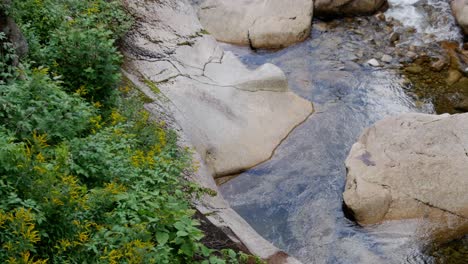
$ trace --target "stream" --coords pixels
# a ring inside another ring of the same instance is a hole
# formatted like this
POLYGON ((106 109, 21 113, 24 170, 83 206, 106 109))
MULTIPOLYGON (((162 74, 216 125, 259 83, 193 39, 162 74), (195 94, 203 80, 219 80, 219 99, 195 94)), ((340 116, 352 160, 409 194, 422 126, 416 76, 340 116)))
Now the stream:
MULTIPOLYGON (((401 61, 395 57, 400 48, 389 45, 387 40, 389 33, 376 17, 365 18, 341 19, 324 22, 315 19, 311 37, 307 41, 280 51, 252 51, 246 48, 229 45, 222 46, 239 56, 245 64, 253 68, 265 63, 272 63, 280 67, 287 75, 291 89, 299 95, 313 102, 316 112, 302 125, 292 132, 288 138, 278 147, 272 159, 220 185, 221 192, 235 210, 260 234, 280 248, 286 251, 306 264, 311 263, 375 264, 380 263, 442 263, 427 249, 431 242, 414 236, 418 220, 393 221, 370 227, 361 227, 345 217, 342 206, 342 195, 346 178, 344 162, 351 147, 364 129, 386 116, 410 112, 434 113, 434 108, 430 100, 416 97, 411 91, 411 85, 403 77, 401 61), (380 60, 386 54, 391 54, 393 60, 382 67, 372 67, 365 62, 373 58, 380 60)), ((460 40, 460 36, 451 16, 447 1, 428 0, 424 1, 408 0, 390 0, 390 8, 384 15, 394 18, 404 30, 413 27, 416 31, 409 36, 402 35, 401 46, 419 45, 440 40, 460 40)))

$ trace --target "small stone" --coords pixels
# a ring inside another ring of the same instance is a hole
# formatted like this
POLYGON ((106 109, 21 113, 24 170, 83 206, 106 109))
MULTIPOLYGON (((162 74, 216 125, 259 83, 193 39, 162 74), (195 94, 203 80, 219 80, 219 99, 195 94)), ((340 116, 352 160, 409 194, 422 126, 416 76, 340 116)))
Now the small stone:
POLYGON ((386 19, 385 15, 381 12, 377 13, 375 16, 378 20, 383 21, 387 20, 386 19))
POLYGON ((389 55, 386 54, 382 56, 381 61, 388 63, 391 63, 393 59, 390 55, 389 55))
POLYGON ((374 67, 380 67, 380 63, 375 59, 370 59, 372 60, 367 61, 367 65, 368 64, 374 67))
POLYGON ((406 69, 405 70, 410 73, 417 74, 417 73, 421 73, 423 69, 422 68, 421 66, 414 64, 413 65, 406 67, 406 69))
POLYGON ((399 40, 400 40, 400 34, 396 32, 394 32, 390 34, 390 40, 391 42, 395 42, 399 40))
POLYGON ((439 72, 448 64, 445 58, 444 57, 440 57, 437 61, 432 63, 431 66, 432 69, 438 72, 439 72))
POLYGON ((322 32, 325 32, 329 30, 329 25, 328 27, 327 23, 323 22, 314 22, 313 27, 313 29, 315 29, 322 32))
POLYGON ((409 59, 414 59, 419 55, 415 53, 417 52, 408 51, 408 53, 406 53, 406 57, 411 58, 409 59))
POLYGON ((446 81, 448 85, 452 85, 459 81, 463 76, 462 75, 459 71, 455 70, 450 70, 447 78, 446 81))

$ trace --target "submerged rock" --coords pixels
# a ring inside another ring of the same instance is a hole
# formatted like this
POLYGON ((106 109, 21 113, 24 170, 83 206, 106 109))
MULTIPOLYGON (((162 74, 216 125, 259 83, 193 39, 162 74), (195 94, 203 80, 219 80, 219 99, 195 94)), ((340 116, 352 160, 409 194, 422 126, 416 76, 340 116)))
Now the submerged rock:
POLYGON ((468 0, 453 0, 451 4, 453 13, 458 23, 461 27, 462 28, 465 35, 468 35, 468 0))
POLYGON ((390 117, 378 122, 363 133, 357 143, 354 144, 346 161, 348 171, 345 191, 343 195, 345 204, 352 212, 356 220, 361 224, 374 224, 387 220, 394 220, 416 218, 424 219, 434 223, 436 232, 441 233, 447 238, 463 234, 468 229, 468 196, 466 192, 468 188, 468 120, 468 114, 450 115, 405 114, 397 117, 390 117))
POLYGON ((368 64, 374 67, 379 67, 381 66, 379 62, 375 59, 370 59, 372 60, 367 61, 367 65, 368 64))
POLYGON ((288 1, 280 0, 240 0, 236 1, 228 0, 205 0, 200 4, 198 15, 202 24, 217 40, 230 43, 245 45, 249 45, 254 48, 283 48, 306 39, 310 35, 313 11, 313 1, 309 0, 296 0, 293 4, 288 1))
POLYGON ((316 0, 314 5, 315 9, 315 13, 319 16, 350 16, 367 15, 372 14, 380 10, 385 9, 388 5, 387 0, 316 0))

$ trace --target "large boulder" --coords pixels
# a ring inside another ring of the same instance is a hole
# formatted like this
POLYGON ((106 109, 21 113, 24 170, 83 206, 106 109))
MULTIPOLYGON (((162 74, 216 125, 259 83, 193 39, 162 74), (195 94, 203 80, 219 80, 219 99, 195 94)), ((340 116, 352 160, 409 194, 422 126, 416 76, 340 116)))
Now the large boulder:
MULTIPOLYGON (((213 177, 237 173, 269 159, 275 149, 294 128, 309 117, 313 111, 312 104, 291 92, 284 74, 279 68, 271 64, 264 65, 255 70, 250 70, 231 53, 224 51, 213 37, 207 33, 201 25, 193 8, 186 0, 161 0, 155 1, 125 0, 126 8, 135 16, 136 24, 122 41, 122 50, 125 57, 124 74, 151 100, 145 106, 149 111, 159 117, 169 116, 174 128, 195 150, 194 156, 200 166, 200 170, 191 178, 202 186, 217 190, 213 177)), ((214 198, 206 197, 195 207, 216 226, 240 240, 250 253, 257 255, 271 263, 298 263, 298 261, 278 249, 255 232, 237 213, 232 210, 219 193, 214 198)))
POLYGON ((380 10, 385 9, 388 5, 387 0, 315 0, 315 7, 314 5, 316 15, 321 16, 349 16, 368 15, 380 10))
POLYGON ((249 45, 254 48, 282 48, 304 40, 309 36, 311 27, 313 11, 313 0, 295 0, 293 4, 289 1, 279 0, 205 0, 200 4, 198 14, 202 24, 217 40, 225 42, 243 45, 249 45))
POLYGON ((394 220, 415 218, 424 219, 437 224, 436 230, 447 235, 451 234, 458 235, 460 230, 467 231, 468 221, 468 114, 438 116, 422 114, 407 114, 396 117, 390 117, 378 122, 363 133, 358 142, 354 144, 346 161, 348 172, 344 196, 344 202, 359 223, 364 225, 377 223, 387 220, 394 220))
POLYGON ((461 27, 462 28, 465 35, 468 35, 468 0, 453 0, 451 4, 453 13, 458 23, 461 27))

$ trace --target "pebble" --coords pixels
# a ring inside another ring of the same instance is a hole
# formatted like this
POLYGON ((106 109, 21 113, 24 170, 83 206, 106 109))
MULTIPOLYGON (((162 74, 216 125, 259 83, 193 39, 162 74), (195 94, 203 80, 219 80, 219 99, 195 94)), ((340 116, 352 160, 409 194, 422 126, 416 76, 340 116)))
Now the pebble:
POLYGON ((388 63, 391 63, 393 59, 390 55, 389 55, 386 54, 382 56, 381 61, 388 63))
POLYGON ((383 21, 387 20, 386 19, 385 15, 381 12, 377 13, 375 16, 378 20, 383 21))
POLYGON ((328 31, 329 29, 329 25, 328 27, 327 23, 323 22, 316 22, 313 24, 313 28, 319 31, 324 32, 328 31))
POLYGON ((400 34, 396 32, 394 32, 390 34, 390 41, 393 42, 400 40, 400 34))
POLYGON ((447 77, 446 81, 448 85, 452 85, 459 81, 463 76, 462 75, 459 71, 455 70, 451 70, 450 72, 449 70, 448 79, 447 77))
POLYGON ((406 71, 412 73, 416 74, 422 72, 422 70, 423 70, 421 66, 417 65, 413 64, 415 65, 412 65, 406 68, 406 71))
POLYGON ((370 59, 372 60, 367 61, 367 65, 368 64, 374 67, 380 67, 380 63, 375 59, 370 59))
POLYGON ((447 65, 447 62, 445 58, 442 57, 437 60, 437 61, 432 63, 431 66, 432 69, 439 72, 447 65))
POLYGON ((415 52, 411 51, 410 51, 406 54, 407 56, 407 57, 411 59, 415 59, 417 56, 417 54, 415 52))

